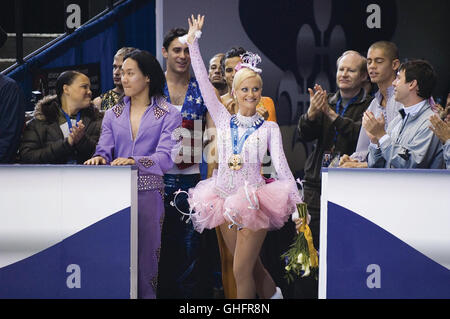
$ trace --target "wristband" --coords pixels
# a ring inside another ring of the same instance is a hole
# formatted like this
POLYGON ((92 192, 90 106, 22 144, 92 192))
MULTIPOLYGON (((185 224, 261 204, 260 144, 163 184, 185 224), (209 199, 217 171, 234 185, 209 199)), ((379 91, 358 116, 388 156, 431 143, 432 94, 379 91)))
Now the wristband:
MULTIPOLYGON (((179 40, 181 44, 186 44, 187 42, 188 34, 185 34, 185 35, 178 38, 178 40, 179 40)), ((194 37, 198 39, 201 38, 202 32, 199 30, 197 30, 194 35, 196 36, 194 37)))

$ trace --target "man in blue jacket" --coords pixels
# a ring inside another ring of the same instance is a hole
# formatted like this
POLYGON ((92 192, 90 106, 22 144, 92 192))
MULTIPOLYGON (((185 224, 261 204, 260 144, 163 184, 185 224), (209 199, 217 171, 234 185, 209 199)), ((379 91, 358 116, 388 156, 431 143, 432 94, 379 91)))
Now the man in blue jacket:
MULTIPOLYGON (((17 83, 12 79, 3 75, 0 72, 0 164, 14 163, 15 162, 17 150, 20 140, 21 133, 24 126, 25 115, 24 110, 24 98, 23 93, 17 83)), ((1 48, 6 41, 7 37, 5 31, 0 28, 0 46, 1 48)))

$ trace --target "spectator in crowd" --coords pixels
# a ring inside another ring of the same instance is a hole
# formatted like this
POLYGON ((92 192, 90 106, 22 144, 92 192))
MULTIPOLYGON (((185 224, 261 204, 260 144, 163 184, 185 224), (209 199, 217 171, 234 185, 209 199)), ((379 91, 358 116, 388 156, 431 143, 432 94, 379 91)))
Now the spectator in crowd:
MULTIPOLYGON (((308 206, 308 210, 311 215, 310 227, 313 235, 314 246, 319 248, 320 210, 321 178, 322 161, 326 153, 332 157, 339 154, 352 153, 355 149, 361 126, 362 115, 369 105, 372 99, 366 92, 363 87, 367 77, 366 59, 356 51, 345 51, 337 60, 336 84, 338 89, 336 93, 327 94, 317 83, 313 89, 309 88, 310 100, 310 105, 307 112, 301 116, 298 125, 300 137, 307 142, 317 140, 316 147, 307 160, 305 165, 304 190, 304 199, 308 206)), ((313 278, 300 279, 299 289, 296 293, 299 298, 317 298, 317 281, 313 278)))
POLYGON ((441 141, 444 145, 443 146, 443 154, 447 169, 450 169, 450 114, 446 117, 445 121, 441 120, 438 115, 434 114, 429 118, 431 123, 430 128, 441 141))
POLYGON ((34 119, 29 122, 24 130, 19 152, 20 163, 45 164, 82 164, 91 157, 94 152, 100 133, 102 116, 91 102, 90 79, 85 75, 76 71, 69 70, 60 74, 56 81, 56 95, 46 96, 37 103, 34 113, 34 119))
POLYGON ((226 106, 228 110, 231 114, 236 114, 237 110, 231 93, 232 87, 232 83, 236 72, 235 68, 237 64, 241 61, 240 56, 246 53, 245 49, 241 47, 233 47, 225 53, 224 57, 221 61, 221 65, 222 71, 224 75, 227 86, 227 92, 221 96, 221 100, 222 104, 226 106))
POLYGON ((430 117, 430 121, 431 123, 430 128, 440 140, 444 143, 443 148, 443 154, 447 169, 450 169, 450 92, 447 97, 447 101, 446 108, 442 112, 443 120, 436 114, 430 117))
MULTIPOLYGON (((207 122, 208 126, 206 131, 205 142, 205 146, 204 155, 206 156, 208 165, 207 176, 208 178, 212 176, 214 169, 218 169, 217 156, 217 145, 216 134, 217 132, 214 124, 210 116, 207 112, 207 122)), ((217 96, 220 100, 220 96, 227 93, 227 85, 222 69, 221 64, 223 59, 225 55, 224 53, 218 53, 210 59, 208 73, 210 82, 214 86, 217 96)))
POLYGON ((93 101, 94 105, 100 110, 105 111, 111 108, 119 102, 119 100, 123 94, 123 87, 121 81, 121 73, 124 55, 126 55, 136 49, 132 47, 123 47, 117 51, 114 57, 113 64, 113 82, 115 86, 114 88, 104 93, 97 97, 93 101))
POLYGON ((227 85, 222 69, 221 64, 223 59, 225 55, 224 53, 218 53, 212 57, 209 62, 209 68, 208 72, 209 74, 209 78, 211 82, 217 91, 217 93, 219 97, 227 93, 227 85))
POLYGON ((125 96, 117 105, 106 111, 102 126, 102 132, 94 156, 84 163, 88 165, 136 165, 138 169, 138 298, 156 298, 156 290, 158 270, 158 258, 161 241, 161 226, 164 213, 163 194, 164 185, 163 176, 173 165, 172 152, 177 149, 176 129, 181 127, 181 116, 177 109, 164 99, 164 91, 165 77, 159 62, 147 51, 136 50, 124 56, 121 79, 125 96))
MULTIPOLYGON (((368 109, 378 117, 382 114, 385 117, 386 129, 389 122, 393 120, 398 113, 397 112, 402 106, 394 97, 394 88, 392 84, 396 76, 397 70, 400 64, 398 49, 395 43, 386 41, 379 41, 372 44, 369 48, 367 55, 367 69, 371 82, 378 86, 378 90, 368 109)), ((368 148, 370 141, 364 129, 361 129, 355 152, 350 156, 346 154, 341 154, 340 163, 340 167, 367 167, 367 160, 368 148)))
MULTIPOLYGON (((440 118, 443 120, 445 120, 450 113, 450 93, 448 93, 446 99, 445 105, 443 106, 440 104, 435 103, 434 106, 436 112, 439 113, 440 118)), ((437 99, 440 100, 442 99, 437 99)))
MULTIPOLYGON (((24 105, 25 106, 23 93, 17 83, 12 79, 3 75, 0 72, 0 164, 6 164, 15 162, 21 134, 24 127, 25 115, 24 105)), ((0 27, 0 49, 7 40, 7 33, 0 27)))
POLYGON ((438 138, 429 127, 429 118, 434 114, 428 101, 436 82, 436 75, 432 67, 426 60, 411 60, 402 64, 393 83, 395 100, 404 105, 397 116, 389 124, 385 131, 385 120, 383 116, 377 117, 370 111, 365 112, 362 124, 370 140, 368 163, 369 167, 402 168, 443 168, 442 146, 438 138))
POLYGON ((162 240, 158 288, 158 298, 209 298, 213 293, 213 286, 215 281, 213 271, 207 268, 213 266, 213 251, 205 251, 207 239, 211 237, 209 233, 200 234, 194 231, 192 224, 180 219, 183 215, 170 203, 176 200, 177 206, 187 210, 188 204, 186 198, 182 192, 175 200, 175 193, 179 190, 185 191, 194 186, 201 180, 200 165, 202 159, 203 131, 206 124, 209 128, 212 123, 208 123, 207 110, 196 79, 190 73, 191 61, 188 46, 180 42, 179 38, 187 34, 187 30, 180 28, 173 28, 164 37, 162 52, 166 65, 164 93, 169 102, 173 104, 182 115, 183 138, 181 152, 177 158, 173 167, 164 174, 165 191, 165 213, 162 231, 162 240))

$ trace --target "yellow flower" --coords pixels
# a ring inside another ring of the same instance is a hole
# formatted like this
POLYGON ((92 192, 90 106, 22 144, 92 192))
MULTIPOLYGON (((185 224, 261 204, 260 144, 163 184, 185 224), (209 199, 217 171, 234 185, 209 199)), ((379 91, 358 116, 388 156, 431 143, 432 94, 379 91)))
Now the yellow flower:
POLYGON ((301 252, 298 256, 297 261, 297 263, 301 264, 302 262, 303 255, 301 252))

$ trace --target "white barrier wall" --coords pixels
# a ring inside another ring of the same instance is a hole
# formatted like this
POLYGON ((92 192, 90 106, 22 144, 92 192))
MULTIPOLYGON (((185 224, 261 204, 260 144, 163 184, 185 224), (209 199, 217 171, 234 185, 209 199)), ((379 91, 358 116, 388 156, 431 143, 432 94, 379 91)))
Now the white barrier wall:
POLYGON ((330 169, 322 171, 321 223, 320 246, 319 298, 450 298, 450 171, 444 170, 356 169, 330 169))
POLYGON ((115 167, 104 166, 46 165, 0 165, 0 298, 137 298, 137 170, 130 166, 115 167))

